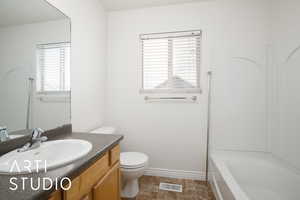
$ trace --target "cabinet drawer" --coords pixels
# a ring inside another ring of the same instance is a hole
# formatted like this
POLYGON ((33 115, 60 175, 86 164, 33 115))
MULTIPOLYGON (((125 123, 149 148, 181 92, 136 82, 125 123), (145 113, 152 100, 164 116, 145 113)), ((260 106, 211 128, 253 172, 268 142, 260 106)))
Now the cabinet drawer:
POLYGON ((120 158, 120 145, 115 146, 113 149, 111 149, 109 153, 110 155, 110 166, 111 166, 118 162, 120 158))

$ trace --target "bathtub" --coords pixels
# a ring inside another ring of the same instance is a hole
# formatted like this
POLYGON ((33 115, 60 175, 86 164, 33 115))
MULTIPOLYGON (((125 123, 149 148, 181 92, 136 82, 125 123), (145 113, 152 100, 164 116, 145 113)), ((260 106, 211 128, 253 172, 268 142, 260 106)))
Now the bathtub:
POLYGON ((216 151, 211 154, 209 166, 210 169, 209 178, 212 188, 217 200, 300 200, 300 173, 295 169, 287 165, 282 161, 272 156, 272 154, 266 153, 244 152, 220 151, 216 151))

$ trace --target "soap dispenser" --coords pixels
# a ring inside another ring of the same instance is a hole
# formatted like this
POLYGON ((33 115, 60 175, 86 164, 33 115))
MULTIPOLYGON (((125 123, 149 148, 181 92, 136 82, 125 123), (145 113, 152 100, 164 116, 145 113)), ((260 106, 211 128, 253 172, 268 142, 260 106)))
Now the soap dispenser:
POLYGON ((0 141, 3 142, 8 140, 9 139, 7 131, 7 128, 5 127, 0 127, 0 141))

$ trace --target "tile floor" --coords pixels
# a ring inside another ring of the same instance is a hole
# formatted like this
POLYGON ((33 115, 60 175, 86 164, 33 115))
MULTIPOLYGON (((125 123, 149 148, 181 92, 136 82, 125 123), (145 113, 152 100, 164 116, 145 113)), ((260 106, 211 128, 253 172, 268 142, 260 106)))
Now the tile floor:
MULTIPOLYGON (((215 199, 211 190, 206 184, 205 182, 199 181, 188 180, 178 179, 174 179, 159 177, 144 176, 140 178, 140 191, 139 195, 134 200, 215 200, 215 199), (183 185, 183 192, 181 193, 165 191, 159 190, 159 183, 162 182, 174 184, 179 184, 183 185)), ((127 198, 122 200, 128 200, 127 198)))

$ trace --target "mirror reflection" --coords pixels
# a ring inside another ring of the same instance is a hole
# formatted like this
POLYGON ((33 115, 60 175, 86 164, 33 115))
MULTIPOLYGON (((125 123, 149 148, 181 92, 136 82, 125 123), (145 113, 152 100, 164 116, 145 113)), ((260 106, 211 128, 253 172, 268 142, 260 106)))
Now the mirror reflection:
POLYGON ((4 141, 22 136, 30 133, 30 129, 37 127, 47 130, 55 128, 62 125, 70 123, 70 94, 71 90, 70 81, 70 55, 71 51, 70 26, 70 22, 69 18, 43 0, 28 0, 24 1, 16 0, 0 0, 0 92, 1 96, 0 105, 0 141, 4 141))

